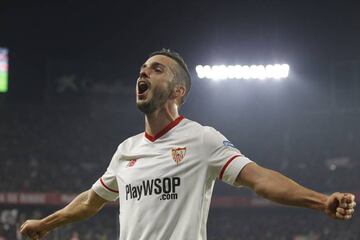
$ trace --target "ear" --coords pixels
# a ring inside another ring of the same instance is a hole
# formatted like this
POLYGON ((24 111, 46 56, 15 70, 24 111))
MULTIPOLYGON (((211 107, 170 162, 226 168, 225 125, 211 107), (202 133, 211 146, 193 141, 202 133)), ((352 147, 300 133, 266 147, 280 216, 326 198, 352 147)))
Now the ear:
POLYGON ((186 92, 186 90, 185 86, 181 85, 177 85, 172 93, 172 98, 174 99, 183 98, 186 92))

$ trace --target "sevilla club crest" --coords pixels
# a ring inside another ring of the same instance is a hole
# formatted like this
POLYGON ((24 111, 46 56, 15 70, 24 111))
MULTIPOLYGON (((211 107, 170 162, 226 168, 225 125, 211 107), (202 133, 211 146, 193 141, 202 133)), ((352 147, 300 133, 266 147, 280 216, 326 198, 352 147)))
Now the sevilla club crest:
POLYGON ((186 147, 182 147, 184 148, 173 148, 172 151, 172 157, 174 161, 175 161, 177 165, 182 161, 185 156, 186 152, 186 147))

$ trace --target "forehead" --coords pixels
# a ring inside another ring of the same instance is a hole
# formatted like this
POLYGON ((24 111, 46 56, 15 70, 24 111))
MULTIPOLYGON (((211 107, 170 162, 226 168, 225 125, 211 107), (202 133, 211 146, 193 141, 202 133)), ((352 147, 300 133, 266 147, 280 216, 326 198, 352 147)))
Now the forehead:
POLYGON ((175 70, 177 64, 176 61, 169 57, 164 55, 156 55, 147 59, 145 63, 143 65, 149 66, 155 63, 158 63, 170 68, 170 69, 175 70))

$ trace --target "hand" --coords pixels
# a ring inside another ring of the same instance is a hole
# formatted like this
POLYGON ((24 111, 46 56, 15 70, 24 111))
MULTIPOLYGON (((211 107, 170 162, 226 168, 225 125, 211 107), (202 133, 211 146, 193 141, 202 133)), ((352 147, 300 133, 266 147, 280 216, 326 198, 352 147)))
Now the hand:
POLYGON ((32 240, 40 240, 44 238, 48 233, 48 230, 45 230, 43 225, 41 222, 41 220, 28 220, 24 222, 20 228, 20 233, 28 237, 32 240))
POLYGON ((356 204, 354 195, 349 193, 342 193, 336 192, 329 196, 326 202, 326 204, 325 213, 330 216, 336 219, 344 220, 348 220, 352 218, 356 204))

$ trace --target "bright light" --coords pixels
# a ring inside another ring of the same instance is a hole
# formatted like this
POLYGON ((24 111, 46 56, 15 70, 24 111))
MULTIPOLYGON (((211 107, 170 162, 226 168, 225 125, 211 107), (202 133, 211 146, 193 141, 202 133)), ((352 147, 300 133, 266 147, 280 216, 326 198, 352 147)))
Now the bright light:
POLYGON ((286 64, 276 64, 272 65, 251 65, 250 67, 247 65, 242 66, 240 65, 231 65, 227 66, 223 65, 216 65, 212 66, 206 65, 204 66, 200 65, 196 66, 196 70, 198 77, 202 79, 204 78, 211 79, 216 81, 230 79, 257 79, 262 80, 271 79, 278 80, 287 78, 289 74, 290 67, 286 64))
POLYGON ((4 93, 8 91, 8 50, 5 48, 0 48, 0 93, 4 93))

